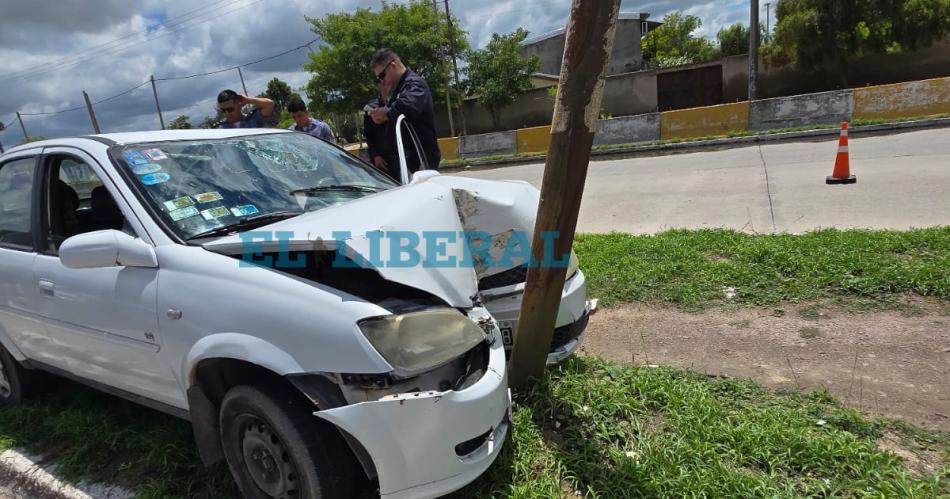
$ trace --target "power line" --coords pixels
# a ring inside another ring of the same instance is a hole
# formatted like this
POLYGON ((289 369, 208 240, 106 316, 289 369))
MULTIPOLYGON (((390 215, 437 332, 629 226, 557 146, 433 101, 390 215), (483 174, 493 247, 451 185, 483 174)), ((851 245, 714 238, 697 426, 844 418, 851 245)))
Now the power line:
MULTIPOLYGON (((0 77, 0 81, 11 80, 22 80, 45 75, 76 67, 83 63, 93 59, 108 55, 118 55, 146 43, 183 31, 191 27, 185 24, 181 24, 174 29, 167 30, 155 36, 125 45, 116 46, 105 50, 97 54, 85 56, 63 65, 38 69, 28 74, 24 74, 20 76, 6 77, 0 77)), ((206 12, 194 17, 192 20, 211 14, 217 16, 199 21, 196 25, 207 23, 216 19, 249 7, 264 0, 253 0, 248 3, 226 12, 206 12)), ((234 0, 231 4, 246 1, 244 0, 234 0)))
MULTIPOLYGON (((234 70, 240 67, 245 67, 281 57, 290 53, 306 48, 319 41, 319 37, 304 44, 271 56, 266 57, 250 62, 210 72, 182 76, 159 78, 155 78, 155 81, 167 81, 188 79, 216 74, 234 70)), ((130 93, 146 85, 152 83, 150 79, 140 84, 112 96, 93 102, 92 105, 98 105, 112 100, 130 93)), ((78 110, 85 109, 85 105, 65 109, 47 112, 29 113, 21 112, 21 116, 44 116, 61 114, 78 110)))
MULTIPOLYGON (((84 53, 83 58, 87 58, 99 51, 115 48, 109 46, 128 39, 143 35, 147 37, 150 34, 147 29, 146 32, 135 32, 95 46, 74 53, 62 58, 44 63, 42 68, 25 69, 8 74, 0 76, 0 79, 14 78, 24 76, 36 71, 46 69, 51 66, 57 66, 67 62, 74 57, 79 56, 84 53)), ((200 17, 202 14, 190 16, 199 11, 212 8, 218 4, 228 1, 235 3, 242 0, 217 0, 211 4, 189 11, 166 21, 161 25, 167 29, 186 23, 194 18, 200 17)))

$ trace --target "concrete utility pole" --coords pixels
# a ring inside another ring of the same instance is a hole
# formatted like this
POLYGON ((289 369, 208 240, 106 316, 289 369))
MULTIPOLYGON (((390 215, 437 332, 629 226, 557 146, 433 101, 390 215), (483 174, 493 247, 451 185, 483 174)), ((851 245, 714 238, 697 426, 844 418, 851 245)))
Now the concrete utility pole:
POLYGON ((554 329, 567 269, 563 266, 552 267, 551 262, 566 261, 571 251, 599 113, 601 109, 607 65, 612 48, 621 0, 573 0, 567 28, 564 53, 541 192, 541 197, 532 244, 532 255, 541 265, 530 265, 509 370, 510 385, 515 389, 526 389, 531 381, 542 377, 554 329), (553 233, 557 236, 552 248, 546 248, 544 235, 553 233))
MULTIPOLYGON (((446 98, 447 114, 450 127, 450 135, 455 138, 456 135, 451 100, 451 77, 448 77, 446 84, 446 98)), ((432 5, 435 16, 435 27, 438 32, 439 26, 439 13, 437 0, 432 0, 432 5)))
POLYGON ((771 36, 770 17, 770 7, 771 3, 770 2, 766 2, 767 16, 767 27, 766 36, 769 37, 771 36))
POLYGON ((83 94, 88 112, 90 117, 94 132, 97 134, 101 133, 99 125, 96 118, 94 110, 92 106, 91 101, 87 93, 83 89, 83 94))
POLYGON ((459 106, 459 114, 461 130, 461 135, 467 135, 466 119, 464 110, 465 102, 464 92, 462 92, 460 79, 456 55, 456 49, 453 34, 454 29, 449 7, 449 0, 444 0, 446 12, 447 24, 447 29, 450 53, 453 61, 456 89, 462 97, 459 106))
POLYGON ((155 79, 153 74, 150 78, 151 82, 152 89, 158 116, 160 120, 161 129, 165 131, 165 126, 158 98, 156 84, 155 79))
POLYGON ((748 100, 751 101, 757 99, 758 54, 759 40, 759 5, 758 0, 751 0, 749 54, 749 93, 748 100))
POLYGON ((24 137, 24 139, 28 139, 29 137, 22 119, 22 117, 19 111, 16 114, 24 137))

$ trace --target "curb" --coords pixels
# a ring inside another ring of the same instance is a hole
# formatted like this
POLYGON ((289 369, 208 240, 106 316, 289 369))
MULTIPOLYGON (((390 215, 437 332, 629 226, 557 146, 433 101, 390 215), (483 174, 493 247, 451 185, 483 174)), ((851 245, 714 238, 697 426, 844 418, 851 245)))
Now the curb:
MULTIPOLYGON (((832 128, 805 131, 768 134, 769 133, 739 137, 702 140, 665 144, 653 144, 606 150, 592 150, 591 159, 597 158, 601 160, 650 152, 675 152, 694 149, 715 149, 730 146, 789 141, 814 138, 835 137, 840 136, 840 130, 836 127, 832 128)), ((886 132, 926 128, 935 128, 950 127, 950 118, 929 119, 886 124, 855 126, 849 129, 850 135, 868 135, 886 132)), ((451 172, 459 172, 476 168, 508 166, 536 163, 544 160, 546 156, 531 156, 531 157, 481 161, 475 160, 467 165, 440 168, 440 171, 451 172)))
POLYGON ((63 482, 51 473, 56 466, 45 466, 34 461, 25 455, 11 449, 0 453, 0 497, 7 497, 16 498, 25 497, 39 499, 124 499, 131 498, 134 494, 119 487, 97 484, 80 485, 79 487, 63 482))

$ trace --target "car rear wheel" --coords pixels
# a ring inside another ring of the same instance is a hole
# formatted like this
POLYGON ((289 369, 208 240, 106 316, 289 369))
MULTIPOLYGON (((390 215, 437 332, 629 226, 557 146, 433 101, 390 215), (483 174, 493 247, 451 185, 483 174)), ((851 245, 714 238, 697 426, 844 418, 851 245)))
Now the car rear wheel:
POLYGON ((221 438, 226 458, 233 476, 244 496, 248 498, 291 498, 310 499, 351 497, 356 483, 356 464, 351 452, 336 429, 324 421, 313 416, 314 406, 301 399, 288 390, 262 390, 249 386, 237 386, 228 391, 221 404, 220 415, 221 438))
POLYGON ((15 404, 19 402, 24 398, 32 393, 34 386, 38 383, 39 372, 30 371, 22 367, 2 345, 0 345, 0 404, 15 404))

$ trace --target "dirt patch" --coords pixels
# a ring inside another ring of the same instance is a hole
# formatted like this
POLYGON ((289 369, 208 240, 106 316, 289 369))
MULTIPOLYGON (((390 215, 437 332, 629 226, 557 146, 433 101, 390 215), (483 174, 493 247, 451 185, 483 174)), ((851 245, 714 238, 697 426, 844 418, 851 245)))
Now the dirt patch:
POLYGON ((945 303, 917 299, 912 305, 923 314, 907 314, 899 311, 852 313, 838 307, 818 307, 814 304, 707 311, 701 314, 687 313, 668 306, 627 305, 604 309, 592 317, 581 353, 618 361, 676 366, 707 374, 756 379, 771 388, 827 389, 846 405, 872 415, 899 418, 928 429, 950 431, 950 322, 945 303))
POLYGON ((877 444, 880 449, 891 452, 903 460, 906 468, 920 475, 927 475, 935 473, 941 467, 942 457, 938 451, 918 449, 917 452, 910 450, 911 446, 902 440, 898 434, 888 431, 882 437, 877 440, 877 444))

